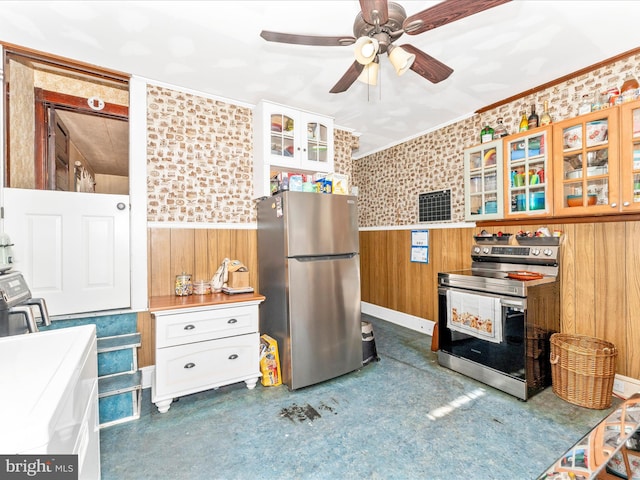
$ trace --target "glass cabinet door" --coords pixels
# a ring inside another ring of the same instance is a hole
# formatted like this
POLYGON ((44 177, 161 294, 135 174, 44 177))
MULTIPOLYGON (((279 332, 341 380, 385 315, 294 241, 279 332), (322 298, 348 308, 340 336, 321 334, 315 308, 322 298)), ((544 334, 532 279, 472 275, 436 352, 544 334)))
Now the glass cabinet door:
POLYGON ((465 216, 468 220, 491 219, 502 218, 503 212, 502 177, 502 141, 498 140, 465 150, 465 216))
POLYGON ((620 126, 621 150, 620 163, 621 177, 621 206, 623 211, 635 211, 640 210, 640 101, 633 101, 635 102, 626 103, 621 106, 621 122, 620 126))
POLYGON ((510 137, 505 142, 504 149, 505 161, 505 208, 506 216, 539 215, 550 213, 550 190, 548 189, 547 172, 549 153, 549 147, 548 143, 550 128, 545 128, 544 130, 533 133, 524 132, 510 137))
POLYGON ((617 142, 609 142, 609 132, 612 132, 611 138, 617 139, 617 109, 612 108, 599 112, 595 112, 556 124, 553 131, 554 138, 555 214, 610 213, 618 208, 618 175, 617 142))
POLYGON ((297 146, 295 140, 296 129, 298 126, 292 117, 284 113, 272 113, 270 116, 270 151, 271 161, 282 166, 293 165, 297 146))
POLYGON ((307 159, 312 162, 319 162, 326 163, 328 160, 328 136, 327 134, 328 130, 326 125, 313 121, 308 121, 306 125, 307 153, 307 159))

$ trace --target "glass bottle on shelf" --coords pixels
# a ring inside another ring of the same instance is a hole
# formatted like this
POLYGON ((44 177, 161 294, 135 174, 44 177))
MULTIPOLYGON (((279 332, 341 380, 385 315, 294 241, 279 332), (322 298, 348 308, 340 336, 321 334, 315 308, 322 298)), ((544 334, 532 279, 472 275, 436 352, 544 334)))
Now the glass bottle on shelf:
POLYGON ((508 132, 503 122, 503 118, 498 118, 496 128, 494 129, 493 138, 495 140, 499 139, 503 137, 508 136, 508 132))
POLYGON ((494 130, 492 127, 487 124, 481 131, 480 137, 481 143, 484 143, 489 142, 493 140, 494 130))
POLYGON ((543 112, 540 118, 540 125, 543 126, 550 125, 548 124, 552 123, 552 119, 549 113, 548 106, 548 101, 546 100, 545 99, 544 104, 543 112))
POLYGON ((539 123, 539 118, 535 111, 535 104, 531 104, 531 113, 527 120, 528 124, 528 129, 532 129, 537 127, 539 123))
POLYGON ((519 124, 519 132, 523 132, 528 130, 529 125, 528 124, 528 120, 526 114, 527 113, 523 111, 520 123, 519 124))

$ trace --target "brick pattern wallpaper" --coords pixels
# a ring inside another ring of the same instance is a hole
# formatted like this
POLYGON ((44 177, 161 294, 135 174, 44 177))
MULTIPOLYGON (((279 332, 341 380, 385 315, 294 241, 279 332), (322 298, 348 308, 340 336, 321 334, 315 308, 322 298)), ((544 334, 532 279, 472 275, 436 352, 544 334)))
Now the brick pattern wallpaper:
POLYGON ((353 182, 359 189, 359 227, 399 226, 417 224, 418 194, 438 190, 451 189, 452 203, 452 222, 464 222, 463 152, 465 148, 478 144, 480 131, 485 124, 495 126, 501 116, 509 132, 515 134, 523 111, 529 115, 531 105, 535 103, 537 113, 541 115, 543 103, 547 99, 553 121, 560 121, 577 115, 577 108, 584 94, 593 95, 621 85, 626 75, 631 72, 636 78, 640 78, 640 55, 635 55, 569 80, 550 88, 524 97, 490 111, 469 118, 380 152, 375 153, 354 161, 352 174, 353 182))
MULTIPOLYGON (((159 86, 149 85, 147 89, 147 160, 148 222, 185 222, 239 224, 256 222, 256 212, 253 197, 253 138, 251 109, 159 86)), ((335 129, 335 172, 351 176, 351 157, 355 137, 351 132, 335 129)))

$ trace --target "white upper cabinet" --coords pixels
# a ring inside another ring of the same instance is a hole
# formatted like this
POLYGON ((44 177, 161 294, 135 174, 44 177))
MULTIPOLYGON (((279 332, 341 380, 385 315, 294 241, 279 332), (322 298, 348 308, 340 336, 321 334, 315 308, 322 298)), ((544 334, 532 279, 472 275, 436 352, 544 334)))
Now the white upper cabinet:
POLYGON ((254 125, 254 196, 257 198, 270 195, 270 178, 282 171, 289 172, 312 173, 320 172, 329 173, 333 171, 334 152, 333 147, 333 118, 300 110, 266 101, 262 101, 256 107, 253 113, 254 125))

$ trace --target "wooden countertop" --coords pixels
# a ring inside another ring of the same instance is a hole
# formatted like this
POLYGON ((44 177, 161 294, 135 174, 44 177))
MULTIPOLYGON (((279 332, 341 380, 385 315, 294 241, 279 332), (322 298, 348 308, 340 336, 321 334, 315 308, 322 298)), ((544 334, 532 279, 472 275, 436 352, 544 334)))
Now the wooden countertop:
POLYGON ((244 302, 260 302, 265 300, 264 296, 255 292, 253 293, 232 294, 216 293, 201 295, 178 296, 173 295, 150 297, 149 302, 149 311, 152 313, 158 311, 171 310, 210 306, 218 306, 244 302))

